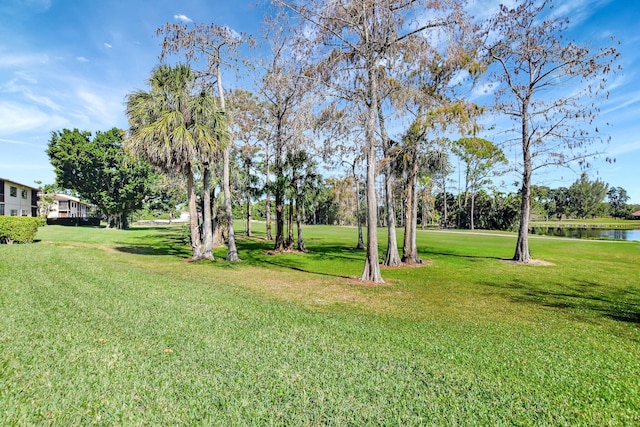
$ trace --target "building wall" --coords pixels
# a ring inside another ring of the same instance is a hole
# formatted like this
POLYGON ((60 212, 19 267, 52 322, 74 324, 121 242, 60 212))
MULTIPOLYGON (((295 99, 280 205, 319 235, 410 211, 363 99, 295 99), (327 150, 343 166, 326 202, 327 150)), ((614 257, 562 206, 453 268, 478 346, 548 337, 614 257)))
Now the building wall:
POLYGON ((49 213, 48 214, 48 218, 87 218, 89 215, 89 205, 79 201, 79 199, 73 197, 62 195, 56 195, 56 199, 53 204, 49 213))
POLYGON ((37 192, 35 188, 7 180, 0 179, 0 215, 11 216, 37 216, 37 203, 38 199, 37 192))

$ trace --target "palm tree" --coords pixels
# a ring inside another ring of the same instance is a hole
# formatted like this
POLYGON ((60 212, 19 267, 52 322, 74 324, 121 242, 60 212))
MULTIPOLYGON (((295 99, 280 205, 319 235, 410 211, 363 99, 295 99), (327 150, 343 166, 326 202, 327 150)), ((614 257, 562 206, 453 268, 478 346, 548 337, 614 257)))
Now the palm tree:
POLYGON ((150 87, 149 91, 140 90, 127 95, 126 111, 129 121, 129 137, 127 141, 128 149, 168 174, 180 174, 186 176, 192 251, 192 259, 213 259, 210 203, 205 203, 203 234, 205 238, 204 245, 200 234, 196 204, 196 195, 194 183, 196 167, 201 164, 203 177, 208 181, 210 174, 210 160, 227 140, 225 118, 218 108, 215 98, 206 90, 196 90, 195 75, 189 66, 179 64, 173 67, 168 65, 160 65, 154 69, 149 80, 150 87))

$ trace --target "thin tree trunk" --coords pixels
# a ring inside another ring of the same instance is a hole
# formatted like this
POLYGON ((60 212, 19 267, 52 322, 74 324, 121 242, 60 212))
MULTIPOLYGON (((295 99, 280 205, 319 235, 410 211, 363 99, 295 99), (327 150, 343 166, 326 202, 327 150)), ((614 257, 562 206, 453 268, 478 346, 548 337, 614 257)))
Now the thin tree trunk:
POLYGON ((282 130, 279 123, 276 133, 275 162, 275 186, 276 234, 274 248, 275 251, 283 251, 285 247, 284 227, 285 223, 284 212, 285 197, 284 193, 283 162, 283 148, 284 142, 281 140, 282 136, 282 130))
POLYGON ((470 209, 470 229, 474 231, 475 226, 474 221, 475 199, 475 189, 472 187, 470 199, 470 204, 471 202, 470 209))
MULTIPOLYGON (((240 261, 237 251, 234 232, 230 185, 230 152, 232 143, 230 140, 229 143, 223 150, 223 188, 225 203, 225 214, 227 221, 227 238, 228 246, 226 259, 229 261, 234 262, 240 261)), ((220 64, 219 63, 216 70, 217 74, 217 82, 220 104, 222 111, 226 113, 226 106, 222 81, 222 76, 220 64)))
MULTIPOLYGON (((249 193, 249 185, 247 185, 246 194, 246 233, 247 237, 251 237, 251 223, 252 219, 251 206, 251 196, 249 193)), ((247 163, 246 171, 247 182, 250 182, 249 178, 250 170, 249 164, 247 163)))
POLYGON ((303 235, 301 206, 302 194, 298 194, 296 202, 296 212, 297 234, 297 249, 302 252, 308 252, 305 246, 303 235))
POLYGON ((212 246, 215 247, 219 245, 222 240, 219 231, 218 223, 217 218, 217 205, 215 191, 215 187, 211 190, 210 198, 211 210, 212 238, 212 246))
POLYGON ((423 188, 422 206, 421 213, 421 230, 425 230, 426 216, 426 203, 427 205, 426 196, 426 189, 423 188))
POLYGON ((418 164, 416 157, 417 153, 412 156, 412 163, 407 182, 405 210, 405 227, 402 262, 409 264, 418 264, 423 262, 418 256, 416 239, 417 219, 417 186, 418 164))
POLYGON ((196 202, 196 194, 194 184, 193 170, 190 170, 187 176, 188 205, 190 217, 190 229, 192 253, 192 260, 200 260, 202 256, 202 248, 199 228, 198 223, 198 218, 196 202))
POLYGON ((362 227, 362 221, 360 209, 361 204, 360 195, 360 181, 356 173, 355 168, 356 163, 354 159, 352 166, 352 170, 355 183, 356 197, 356 217, 358 233, 358 242, 355 249, 360 250, 365 249, 363 238, 362 227))
POLYGON ((381 106, 379 103, 377 110, 382 141, 383 141, 383 149, 385 158, 384 177, 385 190, 387 213, 387 249, 383 265, 395 267, 401 265, 401 260, 398 250, 396 230, 396 219, 395 202, 393 192, 393 180, 390 155, 391 143, 387 133, 381 106))
POLYGON ((528 262, 531 260, 528 242, 528 231, 530 204, 530 186, 532 169, 530 149, 528 137, 528 106, 525 101, 522 108, 522 137, 523 159, 523 172, 521 192, 521 198, 520 221, 515 252, 513 260, 519 262, 528 262))
POLYGON ((270 177, 269 147, 267 143, 266 148, 266 169, 265 186, 267 189, 265 197, 265 209, 266 231, 266 240, 273 240, 271 225, 271 204, 270 193, 268 189, 270 177))
POLYGON ((365 150, 367 163, 366 173, 367 227, 367 245, 365 263, 363 272, 360 279, 380 283, 384 282, 381 276, 378 254, 378 240, 377 235, 378 213, 377 198, 375 185, 376 171, 376 149, 375 137, 378 96, 378 91, 375 64, 372 60, 368 60, 368 93, 370 105, 368 107, 368 114, 365 126, 365 130, 366 146, 365 150))
POLYGON ((214 260, 213 249, 213 236, 211 216, 211 205, 210 200, 211 200, 210 182, 211 170, 209 164, 205 164, 203 167, 203 249, 202 258, 210 260, 214 260))
POLYGON ((237 251, 234 232, 230 185, 230 146, 227 146, 224 151, 223 156, 223 181, 225 205, 225 214, 227 221, 227 243, 228 245, 226 261, 236 262, 240 261, 237 251))
POLYGON ((446 174, 443 178, 442 186, 443 190, 443 223, 442 228, 447 228, 447 224, 448 220, 447 216, 448 214, 447 200, 446 183, 446 174))
POLYGON ((294 205, 294 201, 292 197, 289 203, 288 215, 287 226, 288 235, 286 243, 286 249, 290 251, 293 247, 294 242, 293 221, 294 205))

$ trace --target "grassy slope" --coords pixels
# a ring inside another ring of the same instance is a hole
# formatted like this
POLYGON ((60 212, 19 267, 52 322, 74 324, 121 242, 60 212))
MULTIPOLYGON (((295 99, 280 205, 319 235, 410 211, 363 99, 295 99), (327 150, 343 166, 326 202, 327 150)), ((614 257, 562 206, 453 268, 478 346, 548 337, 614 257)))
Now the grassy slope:
POLYGON ((0 247, 0 419, 3 424, 128 424, 268 424, 443 425, 558 424, 627 425, 640 423, 640 275, 637 268, 640 244, 531 238, 532 255, 556 265, 540 267, 506 264, 499 259, 511 257, 515 238, 465 233, 425 232, 419 234, 421 255, 432 264, 420 268, 383 270, 388 285, 372 287, 350 279, 361 274, 363 253, 347 249, 355 243, 355 230, 318 226, 305 229, 310 254, 266 255, 269 244, 258 238, 238 240, 242 264, 230 264, 221 260, 225 250, 218 250, 216 263, 184 263, 188 250, 180 241, 180 228, 139 228, 126 231, 49 227, 40 230, 38 244, 0 247))

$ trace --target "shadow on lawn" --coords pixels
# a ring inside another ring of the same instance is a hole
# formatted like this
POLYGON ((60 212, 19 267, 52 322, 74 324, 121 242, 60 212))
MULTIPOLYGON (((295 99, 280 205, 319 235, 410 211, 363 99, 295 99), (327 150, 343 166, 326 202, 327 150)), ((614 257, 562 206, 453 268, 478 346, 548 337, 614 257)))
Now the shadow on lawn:
POLYGON ((150 238, 145 235, 144 237, 127 239, 127 242, 122 242, 122 246, 115 247, 116 251, 140 255, 156 255, 173 256, 181 258, 189 258, 191 255, 190 247, 185 243, 184 237, 179 230, 172 230, 165 227, 137 227, 136 230, 155 231, 162 231, 163 233, 150 238))
POLYGON ((503 257, 482 255, 474 255, 464 254, 457 252, 453 251, 447 252, 441 251, 437 251, 427 248, 421 248, 420 253, 428 258, 429 255, 443 256, 448 257, 454 257, 475 260, 483 260, 481 259, 490 260, 501 260, 506 259, 503 257))
POLYGON ((575 281, 571 283, 558 283, 550 284, 542 288, 537 284, 533 284, 518 282, 513 282, 501 284, 495 283, 480 283, 484 286, 499 287, 505 290, 507 295, 512 301, 520 303, 533 304, 575 312, 584 312, 623 322, 640 325, 640 292, 635 289, 612 288, 595 282, 579 282, 575 281))
POLYGON ((338 246, 313 246, 307 253, 286 252, 279 254, 268 253, 273 249, 274 242, 256 238, 243 238, 236 241, 241 258, 244 263, 252 265, 268 265, 297 271, 334 277, 347 278, 351 276, 336 274, 330 271, 309 268, 313 265, 318 265, 318 261, 331 262, 331 261, 340 262, 352 261, 359 262, 363 257, 361 252, 338 246))

